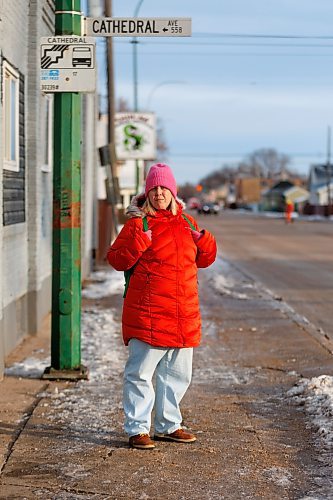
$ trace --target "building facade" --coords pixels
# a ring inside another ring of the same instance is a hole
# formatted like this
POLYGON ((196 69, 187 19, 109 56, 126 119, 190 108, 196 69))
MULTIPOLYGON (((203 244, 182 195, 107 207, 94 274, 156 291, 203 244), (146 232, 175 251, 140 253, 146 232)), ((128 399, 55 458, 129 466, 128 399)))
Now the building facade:
MULTIPOLYGON (((16 0, 12 2, 0 0, 0 64, 1 87, 0 120, 1 135, 0 148, 0 357, 0 378, 3 373, 5 358, 24 336, 36 334, 50 311, 51 305, 52 233, 53 99, 52 95, 40 94, 39 83, 40 37, 54 34, 55 9, 54 0, 16 0)), ((95 176, 96 154, 93 120, 96 116, 95 96, 85 96, 82 116, 86 125, 83 131, 82 178, 82 274, 83 278, 91 271, 94 219, 95 176)))
POLYGON ((333 196, 333 165, 317 164, 319 165, 312 165, 310 169, 309 180, 309 186, 310 196, 309 203, 313 208, 316 214, 316 208, 318 213, 321 208, 327 208, 328 204, 332 204, 333 196))

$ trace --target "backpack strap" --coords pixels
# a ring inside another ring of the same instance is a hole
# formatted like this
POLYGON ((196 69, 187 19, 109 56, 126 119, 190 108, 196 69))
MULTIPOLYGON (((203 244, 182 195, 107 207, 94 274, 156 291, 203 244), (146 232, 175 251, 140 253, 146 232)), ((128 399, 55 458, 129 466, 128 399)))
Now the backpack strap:
POLYGON ((185 214, 182 214, 183 219, 187 221, 187 222, 191 228, 192 229, 196 231, 198 230, 195 227, 185 214))
POLYGON ((142 219, 144 231, 147 231, 149 229, 148 225, 148 221, 146 216, 142 219))

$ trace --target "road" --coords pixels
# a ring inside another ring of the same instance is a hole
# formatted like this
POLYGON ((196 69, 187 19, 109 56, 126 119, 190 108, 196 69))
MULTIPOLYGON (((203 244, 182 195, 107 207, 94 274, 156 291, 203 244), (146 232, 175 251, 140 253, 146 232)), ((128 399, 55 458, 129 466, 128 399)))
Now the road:
POLYGON ((296 221, 292 224, 286 225, 283 219, 274 219, 248 214, 226 211, 216 216, 200 216, 196 218, 202 227, 206 227, 216 235, 220 251, 226 258, 253 279, 259 281, 292 307, 299 314, 305 317, 314 325, 333 340, 333 327, 332 322, 333 298, 333 224, 325 221, 319 222, 296 221))

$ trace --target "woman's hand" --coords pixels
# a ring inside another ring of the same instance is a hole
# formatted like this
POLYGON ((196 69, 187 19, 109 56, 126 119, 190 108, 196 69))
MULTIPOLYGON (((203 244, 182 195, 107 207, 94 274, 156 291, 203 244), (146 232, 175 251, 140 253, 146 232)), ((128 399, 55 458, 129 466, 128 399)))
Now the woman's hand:
POLYGON ((144 231, 144 234, 148 235, 147 236, 150 240, 151 242, 152 238, 152 232, 149 228, 147 231, 144 231))
POLYGON ((192 237, 194 241, 194 242, 198 242, 203 235, 204 234, 200 232, 195 230, 191 230, 192 237))

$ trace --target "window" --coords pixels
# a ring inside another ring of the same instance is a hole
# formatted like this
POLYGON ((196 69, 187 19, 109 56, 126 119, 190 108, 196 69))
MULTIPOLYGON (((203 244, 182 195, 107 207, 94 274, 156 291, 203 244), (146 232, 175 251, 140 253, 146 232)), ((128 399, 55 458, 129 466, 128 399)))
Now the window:
POLYGON ((44 95, 44 132, 44 136, 42 139, 43 150, 42 165, 42 172, 52 172, 53 156, 53 95, 44 95))
POLYGON ((4 120, 4 169, 19 172, 19 74, 4 60, 3 67, 3 98, 4 120))

